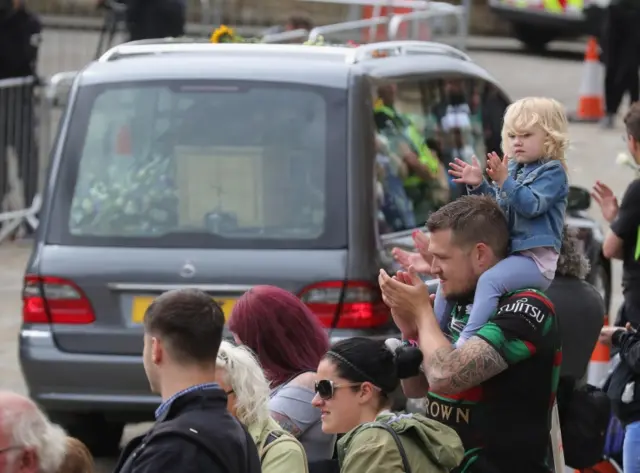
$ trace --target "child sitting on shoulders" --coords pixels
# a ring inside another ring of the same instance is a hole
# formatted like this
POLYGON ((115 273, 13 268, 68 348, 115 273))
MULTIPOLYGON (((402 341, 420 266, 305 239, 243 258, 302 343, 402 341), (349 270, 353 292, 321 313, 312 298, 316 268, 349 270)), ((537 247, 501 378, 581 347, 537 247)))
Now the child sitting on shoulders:
MULTIPOLYGON (((459 159, 451 163, 449 172, 457 182, 465 184, 470 194, 485 194, 494 196, 508 218, 511 244, 510 255, 482 274, 478 281, 468 321, 455 346, 460 346, 485 324, 497 309, 499 298, 506 293, 525 288, 545 291, 554 279, 561 243, 569 188, 565 155, 568 145, 568 122, 563 106, 555 100, 547 98, 529 97, 517 101, 510 105, 505 112, 502 134, 503 159, 495 153, 488 154, 487 173, 494 183, 490 184, 484 179, 478 160, 474 157, 471 165, 459 159)), ((435 299, 434 310, 442 325, 453 307, 439 288, 435 299)))

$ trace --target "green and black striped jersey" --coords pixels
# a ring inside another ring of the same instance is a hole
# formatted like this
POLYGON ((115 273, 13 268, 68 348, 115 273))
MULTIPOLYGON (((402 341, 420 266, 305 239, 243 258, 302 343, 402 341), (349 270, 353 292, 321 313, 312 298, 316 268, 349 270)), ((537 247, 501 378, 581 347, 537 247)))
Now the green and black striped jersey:
MULTIPOLYGON (((474 336, 486 341, 502 356, 508 365, 508 369, 478 386, 453 396, 429 392, 425 415, 453 427, 462 439, 466 451, 465 460, 458 471, 466 473, 547 473, 551 470, 548 464, 550 418, 558 384, 561 360, 561 343, 553 305, 544 294, 533 290, 522 290, 503 296, 497 310, 487 323, 474 336)), ((454 343, 468 321, 470 305, 460 302, 453 309, 449 324, 454 343)))

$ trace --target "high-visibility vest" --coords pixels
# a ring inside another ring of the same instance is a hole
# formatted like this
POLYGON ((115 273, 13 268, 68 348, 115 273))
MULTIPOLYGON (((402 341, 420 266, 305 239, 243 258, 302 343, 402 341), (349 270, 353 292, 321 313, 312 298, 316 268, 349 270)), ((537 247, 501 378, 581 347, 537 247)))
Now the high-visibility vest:
POLYGON ((548 12, 559 13, 563 13, 564 9, 559 0, 544 0, 543 4, 544 6, 544 10, 548 12))
POLYGON ((581 12, 584 8, 584 1, 582 0, 567 0, 566 9, 567 10, 576 13, 581 12))
MULTIPOLYGON (((384 113, 399 130, 410 142, 413 146, 418 156, 420 163, 426 166, 432 174, 436 175, 439 168, 439 160, 435 158, 426 144, 424 138, 414 124, 409 120, 403 117, 392 108, 377 102, 374 108, 375 113, 380 112, 384 113)), ((404 185, 408 187, 411 186, 416 186, 424 181, 414 173, 404 180, 404 185)))
MULTIPOLYGON (((576 12, 582 11, 584 4, 584 0, 567 0, 564 8, 559 0, 540 0, 539 3, 544 11, 549 13, 560 14, 564 13, 565 11, 576 12)), ((531 7, 531 4, 530 0, 515 0, 516 7, 527 9, 531 7)))

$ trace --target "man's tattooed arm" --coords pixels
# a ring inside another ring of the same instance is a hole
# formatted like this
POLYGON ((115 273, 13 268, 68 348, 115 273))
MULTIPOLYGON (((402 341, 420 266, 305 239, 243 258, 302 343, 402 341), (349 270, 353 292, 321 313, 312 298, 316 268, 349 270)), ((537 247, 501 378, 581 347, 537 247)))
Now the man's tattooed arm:
POLYGON ((287 415, 277 412, 271 411, 271 416, 280 426, 284 430, 290 433, 297 438, 302 434, 302 429, 292 420, 287 415))
POLYGON ((489 343, 478 337, 471 337, 462 347, 455 349, 451 346, 441 347, 425 358, 424 363, 425 371, 429 385, 433 391, 445 394, 455 394, 476 386, 500 373, 508 368, 506 361, 489 343))

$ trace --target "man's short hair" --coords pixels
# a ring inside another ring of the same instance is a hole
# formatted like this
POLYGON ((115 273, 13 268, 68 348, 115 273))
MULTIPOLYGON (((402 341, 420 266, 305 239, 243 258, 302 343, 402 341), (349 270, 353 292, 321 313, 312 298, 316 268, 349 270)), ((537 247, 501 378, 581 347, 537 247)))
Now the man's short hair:
POLYGON ((302 29, 310 31, 313 27, 313 23, 308 15, 303 13, 296 13, 288 17, 287 23, 291 28, 293 30, 302 29))
POLYGON ((490 247, 498 258, 503 258, 507 256, 509 245, 509 231, 506 216, 494 199, 487 196, 463 196, 447 204, 429 216, 426 226, 430 233, 441 230, 451 230, 453 240, 456 245, 468 247, 479 243, 483 243, 490 247))
POLYGON ((627 134, 632 136, 636 142, 640 142, 640 102, 636 102, 631 105, 624 118, 624 123, 626 127, 627 134))
POLYGON ((180 289, 167 292, 156 298, 146 311, 144 318, 145 331, 151 335, 157 336, 166 343, 176 362, 184 364, 195 364, 204 365, 215 364, 217 355, 221 341, 225 318, 220 306, 208 295, 202 291, 195 289, 180 289))

